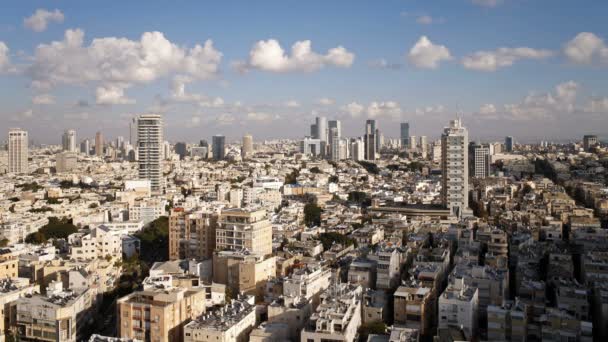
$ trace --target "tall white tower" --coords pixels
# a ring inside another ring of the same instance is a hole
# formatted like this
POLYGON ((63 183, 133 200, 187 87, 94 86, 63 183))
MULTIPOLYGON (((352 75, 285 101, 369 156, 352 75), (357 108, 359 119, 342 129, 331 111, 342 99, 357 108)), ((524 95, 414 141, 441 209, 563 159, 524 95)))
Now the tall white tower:
POLYGON ((469 211, 468 196, 468 182, 469 178, 468 157, 468 131, 462 124, 460 119, 450 120, 450 127, 445 127, 442 136, 442 159, 441 163, 442 169, 442 182, 441 197, 443 205, 454 215, 460 218, 464 213, 469 211))
POLYGON ((13 173, 28 173, 28 132, 18 128, 9 129, 8 150, 8 172, 13 173))
POLYGON ((77 152, 76 147, 76 131, 72 129, 70 129, 65 131, 62 137, 62 145, 63 151, 72 152, 77 152))
POLYGON ((163 144, 163 124, 161 115, 151 114, 144 114, 137 117, 137 138, 138 154, 139 178, 150 180, 152 191, 159 192, 163 189, 162 174, 163 144))
POLYGON ((247 134, 243 136, 242 141, 242 147, 241 154, 243 159, 250 158, 253 154, 253 139, 252 135, 248 134, 247 134))

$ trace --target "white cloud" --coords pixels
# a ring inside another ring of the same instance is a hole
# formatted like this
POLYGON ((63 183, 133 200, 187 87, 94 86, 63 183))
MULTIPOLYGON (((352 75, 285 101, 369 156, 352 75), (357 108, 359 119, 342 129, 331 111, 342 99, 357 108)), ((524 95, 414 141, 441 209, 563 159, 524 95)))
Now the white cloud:
POLYGON ((588 113, 597 113, 608 114, 608 97, 596 97, 589 99, 584 108, 584 111, 588 113))
POLYGON ((320 98, 317 102, 317 104, 325 106, 333 105, 335 102, 335 100, 330 98, 320 98))
POLYGON ((10 66, 9 48, 8 47, 4 42, 0 41, 0 72, 3 72, 8 70, 10 66))
POLYGON ((135 100, 127 98, 124 93, 124 90, 129 86, 122 84, 108 84, 97 87, 96 92, 96 103, 101 105, 120 104, 134 104, 135 100))
POLYGON ((199 117, 193 116, 195 117, 191 117, 190 124, 191 122, 191 125, 196 127, 200 125, 201 121, 201 118, 199 117))
POLYGON ((597 62, 608 64, 608 47, 601 38, 590 32, 582 32, 564 45, 564 53, 571 62, 581 64, 590 64, 597 62))
POLYGON ((479 112, 481 114, 486 115, 495 114, 497 111, 497 109, 495 105, 493 104, 484 104, 480 107, 479 112))
POLYGON ((42 32, 46 30, 48 25, 50 22, 61 23, 64 21, 64 16, 62 12, 57 9, 51 12, 45 9, 37 9, 34 14, 29 17, 24 19, 24 26, 36 32, 42 32))
POLYGON ((350 103, 345 105, 341 107, 342 110, 347 113, 352 117, 355 118, 361 115, 365 109, 366 108, 362 105, 356 102, 352 102, 350 103))
POLYGON ((400 68, 402 64, 388 62, 386 59, 382 58, 374 60, 373 60, 368 63, 369 67, 377 69, 391 69, 395 70, 400 68))
POLYGON ((21 114, 22 117, 27 118, 31 118, 33 115, 33 111, 32 109, 28 109, 28 110, 23 111, 21 114))
POLYGON ((300 107, 300 105, 297 101, 293 100, 290 100, 284 103, 285 108, 286 107, 291 108, 295 108, 300 107))
POLYGON ((269 122, 273 120, 273 116, 271 114, 263 112, 248 112, 246 118, 250 121, 269 122))
POLYGON ((445 107, 442 105, 436 105, 434 106, 429 106, 417 108, 414 110, 415 115, 422 116, 429 114, 440 114, 445 112, 445 107))
POLYGON ((535 49, 526 47, 508 48, 503 47, 493 51, 479 51, 463 58, 462 63, 465 68, 480 71, 495 71, 500 68, 511 66, 518 60, 527 59, 531 59, 538 60, 550 57, 554 54, 550 50, 535 49))
POLYGON ((402 112, 401 108, 400 108, 399 104, 393 101, 379 102, 374 101, 370 103, 367 109, 367 113, 370 118, 387 117, 395 119, 399 118, 402 112))
POLYGON ((479 6, 486 7, 496 7, 502 4, 503 2, 503 0, 471 0, 472 3, 479 6))
POLYGON ((84 46, 84 32, 79 29, 65 31, 64 40, 40 45, 36 48, 33 64, 29 67, 28 72, 32 79, 32 86, 39 89, 50 89, 58 85, 66 84, 83 86, 92 85, 97 87, 97 93, 102 102, 111 103, 115 102, 124 103, 123 90, 134 84, 145 84, 171 74, 182 74, 193 79, 209 79, 215 77, 218 72, 222 54, 213 48, 213 43, 209 40, 202 45, 196 45, 188 50, 171 42, 160 32, 144 32, 139 41, 113 37, 93 39, 88 46, 84 46))
POLYGON ((235 118, 232 114, 227 113, 223 113, 216 117, 216 121, 218 125, 230 125, 234 123, 236 119, 235 118))
POLYGON ((197 94, 193 94, 187 93, 185 88, 188 83, 192 82, 192 78, 187 76, 182 75, 178 75, 173 78, 171 85, 171 97, 174 101, 183 102, 198 102, 203 100, 202 95, 197 94))
POLYGON ((425 36, 421 36, 415 45, 411 48, 407 57, 409 62, 413 65, 419 68, 430 69, 436 69, 442 61, 446 61, 452 59, 449 49, 442 45, 435 45, 425 36))
POLYGON ((225 105, 225 101, 220 97, 214 97, 216 98, 212 98, 205 101, 202 101, 198 104, 202 107, 215 108, 219 108, 224 106, 225 105))
POLYGON ((420 15, 416 20, 417 23, 425 25, 429 25, 433 23, 433 19, 431 16, 425 15, 420 15))
POLYGON ((273 72, 290 72, 297 71, 310 72, 318 70, 326 66, 332 66, 346 68, 351 66, 354 61, 355 55, 341 46, 336 47, 328 50, 326 54, 322 55, 312 51, 310 40, 298 41, 291 46, 291 55, 287 55, 277 40, 273 39, 265 40, 258 41, 252 48, 249 54, 249 60, 246 62, 236 62, 232 65, 239 71, 247 71, 250 69, 256 69, 273 72))
POLYGON ((37 95, 32 98, 32 103, 42 105, 42 104, 46 105, 49 104, 53 104, 55 103, 55 99, 52 95, 48 94, 39 94, 41 95, 37 95))

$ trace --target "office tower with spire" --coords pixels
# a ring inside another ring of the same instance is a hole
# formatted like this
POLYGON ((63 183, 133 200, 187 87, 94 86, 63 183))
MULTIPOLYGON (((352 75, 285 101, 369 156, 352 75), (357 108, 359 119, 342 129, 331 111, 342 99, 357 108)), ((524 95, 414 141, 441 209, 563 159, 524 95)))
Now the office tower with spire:
POLYGON ((95 136, 95 155, 98 156, 103 156, 103 152, 105 151, 103 149, 104 145, 104 140, 103 136, 101 132, 97 132, 95 136))
POLYGON ((400 124, 400 136, 401 148, 405 148, 409 147, 409 123, 405 122, 400 124))
POLYGON ((75 152, 77 151, 76 146, 76 134, 75 130, 71 129, 69 129, 64 132, 62 136, 62 147, 63 151, 70 152, 75 152))
POLYGON ((462 124, 460 119, 450 120, 450 127, 445 127, 441 138, 442 142, 442 159, 441 163, 442 175, 442 180, 441 197, 443 205, 450 210, 450 213, 458 217, 462 217, 466 213, 470 212, 468 201, 468 183, 469 179, 468 156, 468 131, 462 124))
POLYGON ((219 160, 223 160, 225 157, 225 136, 221 135, 216 135, 212 137, 212 151, 213 159, 217 161, 219 160))
POLYGON ((28 132, 18 128, 9 129, 8 146, 8 173, 28 173, 28 132))
POLYGON ((366 122, 364 138, 365 150, 365 154, 364 156, 365 160, 375 160, 376 158, 376 120, 367 120, 366 122))
POLYGON ((252 135, 248 134, 247 134, 243 136, 242 141, 241 155, 242 159, 246 159, 252 157, 254 149, 253 148, 253 139, 252 135))
POLYGON ((139 176, 140 179, 150 180, 152 192, 161 192, 163 188, 162 170, 163 148, 163 123, 161 115, 151 114, 143 114, 138 116, 137 121, 137 137, 139 176))

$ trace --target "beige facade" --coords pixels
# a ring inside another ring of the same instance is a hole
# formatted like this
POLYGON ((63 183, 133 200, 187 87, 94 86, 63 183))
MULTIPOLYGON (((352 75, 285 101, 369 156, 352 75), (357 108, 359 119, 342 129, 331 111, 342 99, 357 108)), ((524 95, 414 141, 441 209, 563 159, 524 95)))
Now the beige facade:
POLYGON ((394 321, 396 325, 403 326, 414 329, 418 329, 422 335, 426 335, 429 331, 434 315, 434 302, 432 289, 424 287, 412 287, 400 286, 394 294, 394 321))
POLYGON ((219 250, 241 250, 246 249, 254 254, 267 255, 272 253, 272 226, 266 215, 266 210, 260 210, 252 211, 244 209, 229 209, 221 212, 219 223, 216 233, 216 248, 219 250))
POLYGON ((189 289, 175 288, 168 290, 158 289, 135 292, 119 299, 117 303, 118 317, 118 331, 119 337, 150 341, 180 341, 183 336, 183 325, 205 312, 205 299, 206 293, 204 289, 189 289))
POLYGON ((218 216, 216 213, 199 211, 190 213, 181 208, 176 208, 171 211, 169 218, 169 256, 170 260, 186 259, 211 259, 216 246, 216 232, 218 216))
POLYGON ((265 258, 262 256, 236 251, 224 251, 213 254, 213 282, 224 284, 235 293, 245 293, 245 294, 262 296, 267 280, 276 276, 276 257, 265 258))

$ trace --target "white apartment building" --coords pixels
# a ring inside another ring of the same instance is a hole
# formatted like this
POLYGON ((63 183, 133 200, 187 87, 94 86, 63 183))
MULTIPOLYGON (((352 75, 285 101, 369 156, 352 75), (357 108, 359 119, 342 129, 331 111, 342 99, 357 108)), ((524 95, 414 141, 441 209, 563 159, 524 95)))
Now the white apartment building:
POLYGON ((306 268, 297 270, 288 278, 283 282, 283 295, 291 297, 303 297, 309 300, 328 288, 330 286, 331 278, 331 269, 319 267, 315 269, 306 268))
POLYGON ((18 128, 9 129, 8 150, 8 173, 28 173, 28 132, 18 128))
POLYGON ((464 213, 469 211, 468 194, 468 181, 469 176, 468 161, 468 131, 462 124, 460 119, 450 120, 450 126, 445 128, 442 137, 442 160, 441 164, 442 174, 442 182, 441 197, 443 205, 450 210, 450 213, 460 218, 464 213))
POLYGON ((216 249, 221 250, 227 249, 236 251, 245 249, 255 254, 264 255, 272 254, 272 226, 270 222, 266 217, 266 210, 224 209, 221 213, 216 232, 216 249))
POLYGON ((136 199, 133 204, 134 205, 129 205, 129 221, 143 221, 144 226, 160 217, 164 215, 165 211, 166 201, 162 199, 158 198, 145 198, 141 199, 136 199))
POLYGON ((451 285, 439 296, 438 309, 438 329, 453 327, 463 330, 465 337, 469 340, 478 335, 477 329, 478 309, 478 289, 473 287, 468 287, 465 285, 459 288, 451 285))
POLYGON ((301 334, 301 341, 310 342, 343 341, 354 342, 357 335, 357 330, 361 324, 362 294, 362 287, 344 283, 342 284, 334 284, 326 291, 321 296, 322 301, 310 318, 308 322, 301 334))
POLYGON ((162 163, 163 155, 163 124, 161 115, 148 114, 138 116, 137 120, 138 138, 137 149, 138 153, 139 179, 147 179, 151 181, 151 187, 152 191, 157 192, 161 191, 163 187, 162 163))
POLYGON ((215 311, 204 314, 197 319, 185 325, 184 330, 184 342, 245 342, 249 340, 249 334, 254 328, 256 324, 256 308, 253 295, 248 297, 236 299, 222 308, 215 311))
POLYGON ((88 260, 110 256, 116 259, 122 259, 122 241, 120 236, 112 234, 109 229, 102 226, 91 229, 91 233, 77 233, 71 234, 68 238, 68 242, 70 246, 70 258, 77 260, 88 260))

